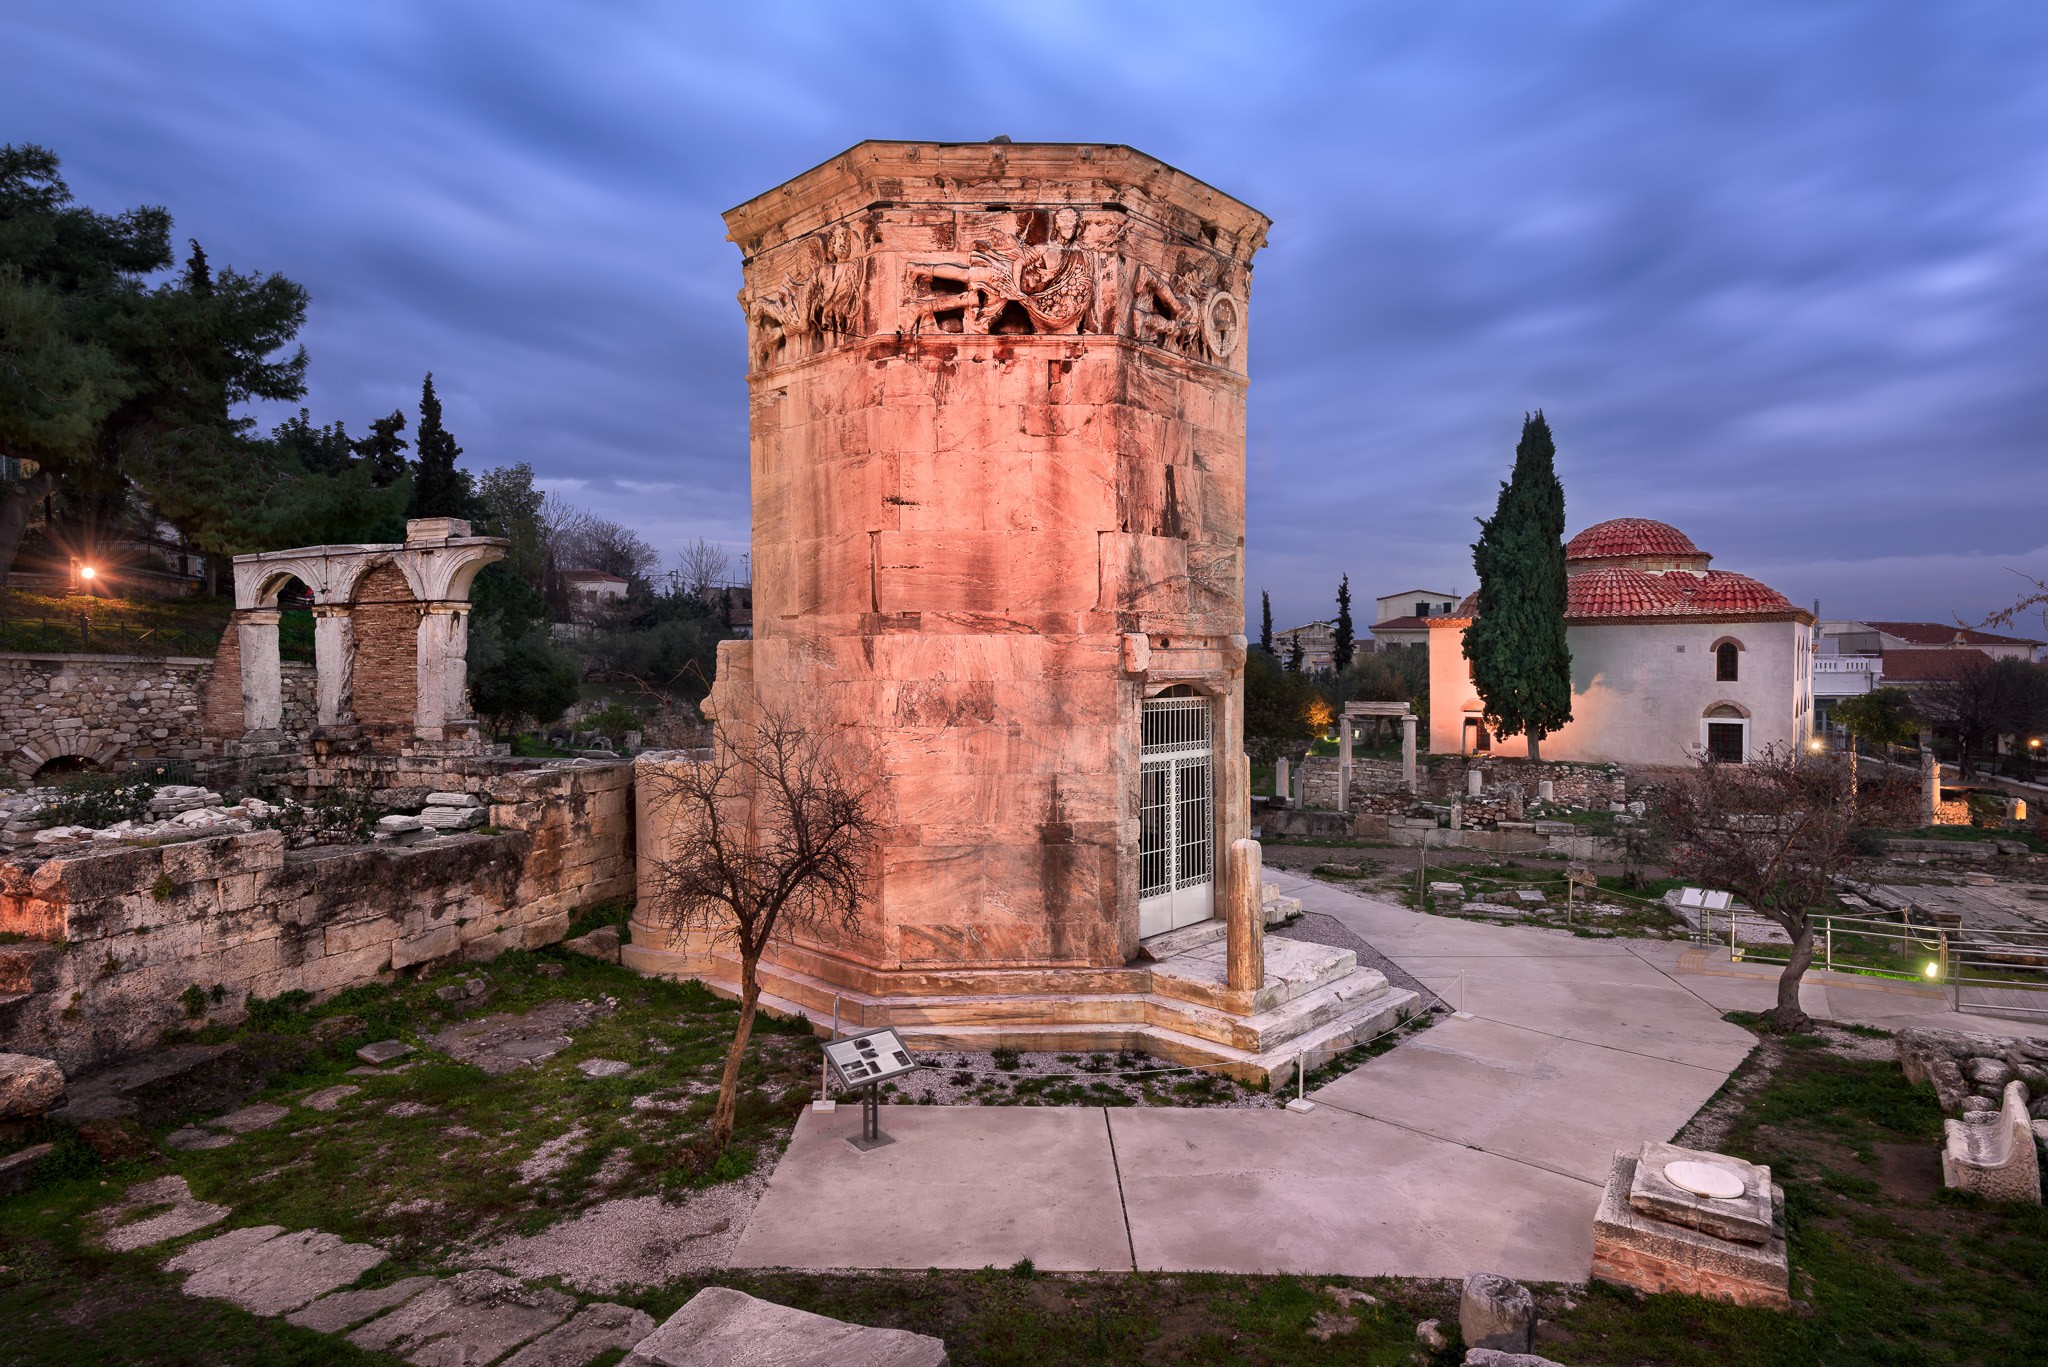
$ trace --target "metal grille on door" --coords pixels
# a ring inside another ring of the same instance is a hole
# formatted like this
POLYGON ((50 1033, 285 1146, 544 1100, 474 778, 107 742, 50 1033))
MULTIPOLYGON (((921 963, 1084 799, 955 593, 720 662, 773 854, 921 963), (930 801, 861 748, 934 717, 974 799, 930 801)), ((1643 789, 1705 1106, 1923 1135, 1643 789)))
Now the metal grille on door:
POLYGON ((1144 700, 1142 717, 1140 871, 1140 932, 1143 937, 1209 919, 1213 913, 1213 780, 1212 711, 1210 702, 1201 696, 1167 696, 1144 700))

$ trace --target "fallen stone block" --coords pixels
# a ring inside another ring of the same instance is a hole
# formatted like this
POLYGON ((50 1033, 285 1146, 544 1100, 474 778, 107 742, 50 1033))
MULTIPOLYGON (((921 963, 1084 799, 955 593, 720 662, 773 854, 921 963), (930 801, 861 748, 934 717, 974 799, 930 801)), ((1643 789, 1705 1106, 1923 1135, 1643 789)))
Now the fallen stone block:
POLYGON ((589 1304, 569 1320, 516 1352, 502 1367, 583 1367, 601 1354, 614 1349, 631 1350, 657 1328, 654 1320, 644 1312, 622 1305, 601 1302, 589 1304))
POLYGON ((2025 1084, 2015 1080, 2006 1084, 2003 1104, 1997 1111, 1972 1111, 1959 1120, 1944 1120, 1945 1139, 1942 1162, 1945 1187, 1973 1192, 1988 1201, 2042 1203, 2040 1160, 2027 1107, 2025 1084))
POLYGON ((424 828, 441 832, 456 831, 480 827, 485 824, 485 812, 476 808, 430 807, 421 813, 417 819, 424 828))
POLYGON ((945 1367, 949 1360, 942 1340, 901 1330, 859 1326, 764 1301, 729 1288, 706 1287, 637 1346, 620 1367, 945 1367))
POLYGON ((615 964, 621 961, 621 938, 617 927, 605 926, 592 931, 585 935, 561 942, 562 948, 570 952, 615 964))
POLYGON ((587 1077, 595 1079, 621 1076, 631 1071, 632 1065, 624 1061, 598 1058, 584 1060, 576 1065, 578 1071, 587 1077))
POLYGON ((429 1287, 436 1285, 439 1279, 431 1277, 413 1277, 383 1287, 349 1291, 337 1291, 316 1300, 286 1317, 288 1323, 323 1333, 339 1333, 377 1315, 406 1303, 429 1287))
POLYGON ((1464 1367, 1565 1367, 1555 1360, 1532 1353, 1513 1352, 1487 1348, 1469 1349, 1464 1359, 1464 1367))
POLYGON ((356 1051, 356 1056, 368 1064, 381 1066, 416 1052, 413 1047, 397 1040, 385 1040, 363 1046, 356 1051))
POLYGON ((267 1128, 290 1114, 289 1108, 269 1103, 256 1103, 206 1122, 209 1126, 236 1134, 244 1134, 267 1128))
POLYGON ((237 1142, 234 1136, 215 1132, 188 1125, 166 1135, 163 1142, 165 1147, 177 1152, 201 1151, 222 1148, 237 1142))
POLYGON ((477 808, 482 805, 481 800, 475 795, 467 793, 447 791, 429 792, 424 801, 426 807, 456 808, 461 809, 477 808))
POLYGON ((1526 1353, 1532 1345, 1536 1314, 1535 1301, 1527 1288, 1504 1276, 1492 1273, 1474 1273, 1466 1276, 1461 1293, 1459 1319, 1464 1342, 1470 1347, 1499 1349, 1515 1353, 1526 1353))
POLYGON ((529 1288, 513 1278, 486 1271, 469 1271, 427 1289, 396 1310, 352 1332, 347 1340, 358 1347, 396 1354, 421 1367, 460 1367, 490 1362, 559 1325, 577 1306, 573 1298, 555 1290, 529 1288))
POLYGON ((1653 1141, 1643 1145, 1628 1197, 1630 1206, 1644 1216, 1698 1229, 1737 1242, 1758 1245, 1767 1244, 1774 1230, 1771 1169, 1725 1155, 1708 1153, 1653 1141), (1742 1183, 1742 1193, 1732 1197, 1707 1197, 1679 1186, 1666 1171, 1680 1163, 1706 1164, 1723 1170, 1742 1183))
POLYGON ((399 814, 382 817, 375 824, 376 833, 396 836, 417 833, 423 829, 423 825, 419 817, 399 814))
POLYGON ((102 1161, 113 1162, 150 1155, 156 1152, 156 1147, 138 1122, 131 1116, 114 1116, 87 1120, 78 1126, 79 1137, 102 1161))
POLYGON ((54 1145, 42 1142, 0 1157, 0 1197, 11 1196, 27 1186, 39 1161, 54 1151, 54 1145))
POLYGON ((383 1251, 368 1245, 347 1243, 335 1235, 317 1230, 284 1233, 279 1226, 263 1226, 273 1237, 239 1239, 253 1231, 238 1230, 192 1246, 165 1264, 165 1270, 191 1272, 182 1289, 190 1296, 225 1300, 255 1314, 274 1317, 295 1310, 323 1295, 350 1284, 387 1257, 383 1251))
POLYGON ((0 1120, 24 1119, 42 1115, 55 1107, 64 1095, 66 1081, 62 1070, 54 1061, 42 1057, 13 1053, 0 1053, 0 1120))

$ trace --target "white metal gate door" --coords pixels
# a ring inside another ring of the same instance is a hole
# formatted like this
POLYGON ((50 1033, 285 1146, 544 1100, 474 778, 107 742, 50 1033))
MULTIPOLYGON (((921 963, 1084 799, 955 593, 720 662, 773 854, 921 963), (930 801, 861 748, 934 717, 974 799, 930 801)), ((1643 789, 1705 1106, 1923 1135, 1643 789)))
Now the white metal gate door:
POLYGON ((1163 696, 1143 702, 1140 810, 1140 935, 1149 936, 1210 919, 1214 908, 1212 714, 1210 700, 1199 696, 1163 696))

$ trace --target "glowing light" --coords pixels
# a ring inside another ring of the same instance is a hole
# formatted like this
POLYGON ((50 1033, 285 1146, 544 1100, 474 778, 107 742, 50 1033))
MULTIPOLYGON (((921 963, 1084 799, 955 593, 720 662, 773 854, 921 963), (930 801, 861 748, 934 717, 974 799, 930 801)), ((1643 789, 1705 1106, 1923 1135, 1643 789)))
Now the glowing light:
POLYGON ((96 577, 96 569, 89 565, 79 567, 80 578, 90 581, 96 577))
POLYGON ((1811 739, 1808 746, 1809 750, 1815 753, 1821 752, 1825 747, 1824 741, 1818 738, 1811 739))
POLYGON ((1935 962, 1931 961, 1926 965, 1925 974, 1929 979, 1934 979, 1940 977, 1940 972, 1939 965, 1935 962))

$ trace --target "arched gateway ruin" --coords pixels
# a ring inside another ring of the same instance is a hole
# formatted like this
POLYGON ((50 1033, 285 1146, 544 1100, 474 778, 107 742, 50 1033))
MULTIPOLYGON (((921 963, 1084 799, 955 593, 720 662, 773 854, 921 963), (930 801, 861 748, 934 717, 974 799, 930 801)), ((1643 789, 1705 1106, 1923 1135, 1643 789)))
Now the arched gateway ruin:
MULTIPOLYGON (((925 1044, 1076 1048, 1142 1045, 1172 1057, 1222 1060, 1248 1076, 1290 1070, 1296 1053, 1341 1048, 1408 999, 1342 951, 1281 940, 1241 948, 1226 970, 1219 886, 1240 858, 1246 916, 1257 917, 1256 847, 1249 844, 1248 766, 1241 750, 1246 358, 1250 264, 1270 224, 1259 212, 1146 155, 1118 145, 865 143, 726 214, 744 262, 749 363, 755 639, 723 644, 708 712, 738 718, 757 704, 862 738, 880 765, 883 834, 875 903, 861 932, 780 945, 763 968, 769 1006, 898 1027, 925 1044)), ((642 970, 733 982, 737 966, 699 938, 674 938, 642 917, 626 959, 642 970)), ((668 831, 642 804, 642 878, 668 831)))

